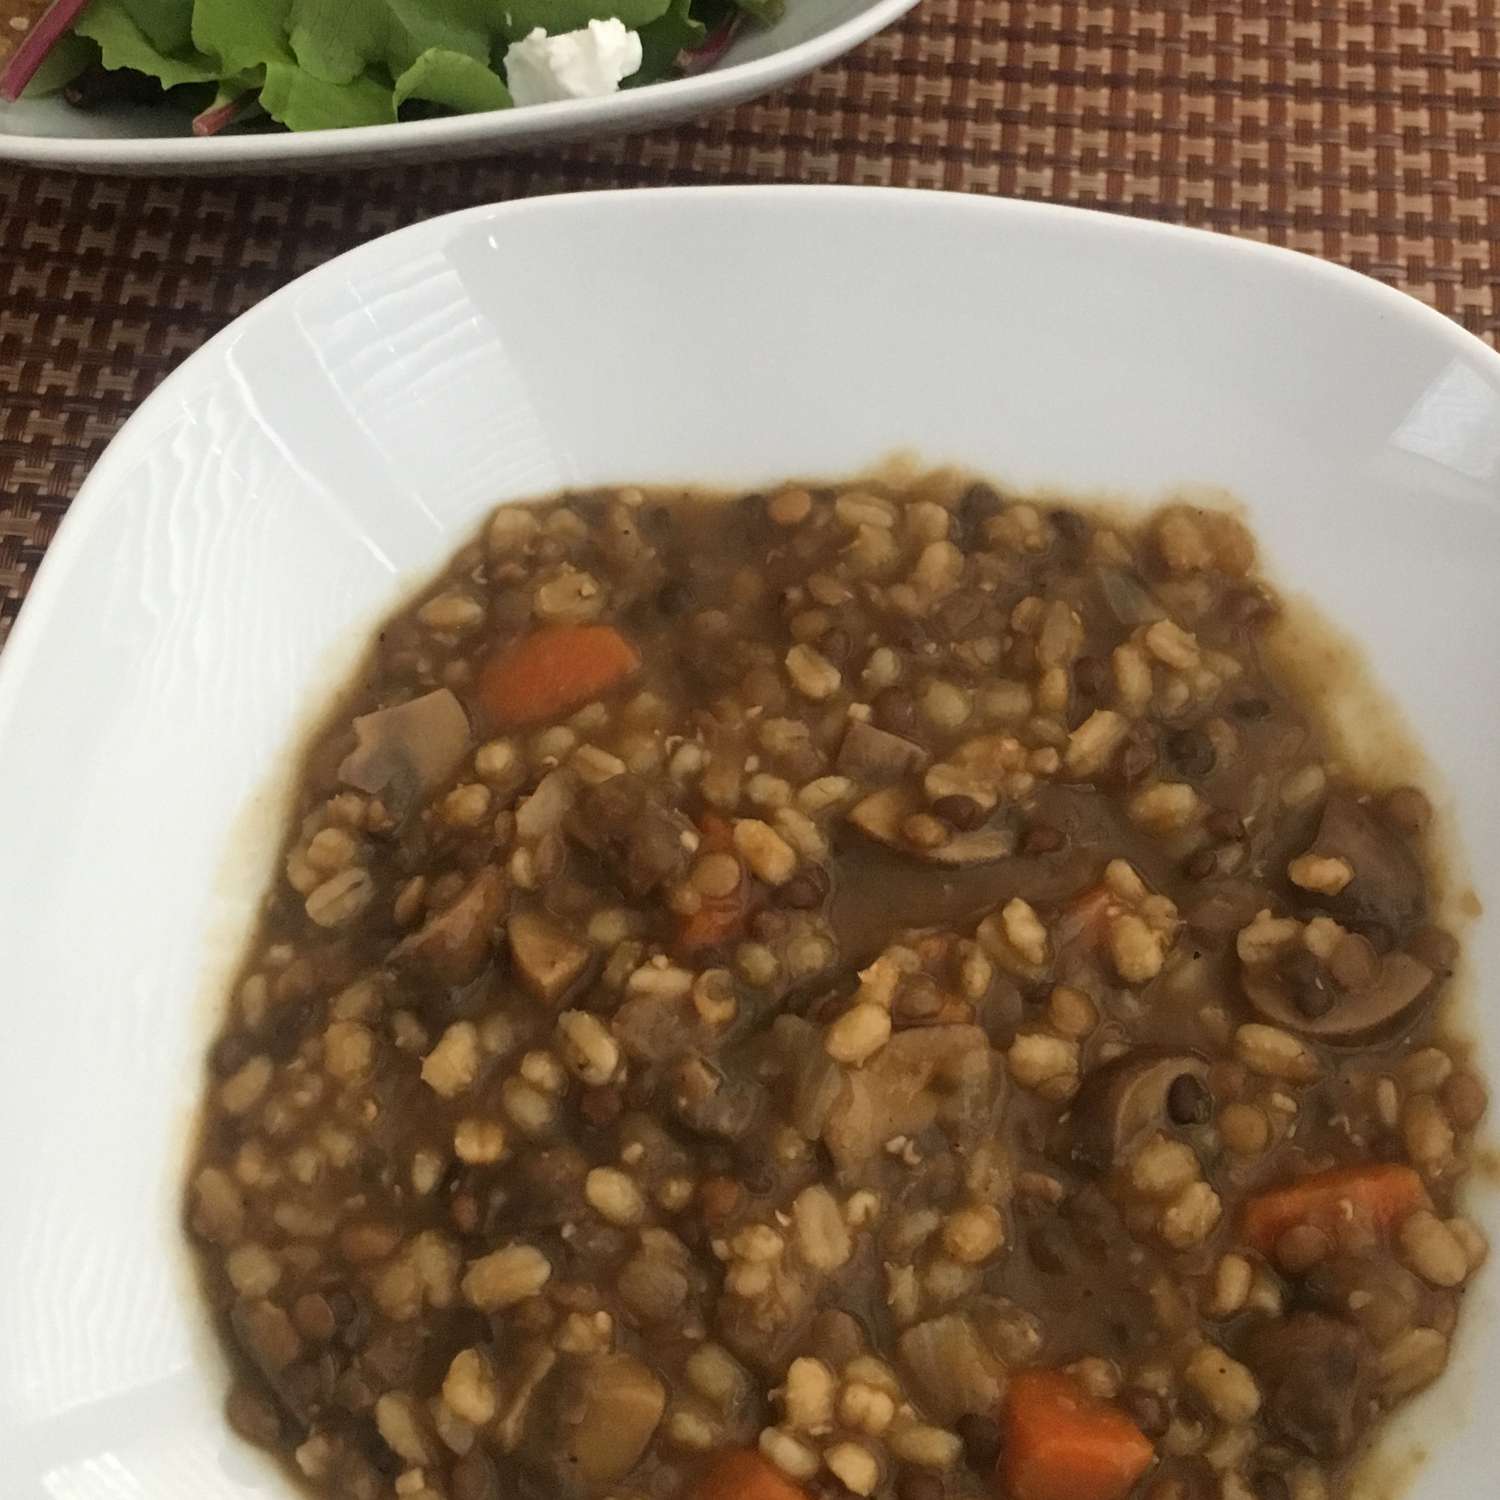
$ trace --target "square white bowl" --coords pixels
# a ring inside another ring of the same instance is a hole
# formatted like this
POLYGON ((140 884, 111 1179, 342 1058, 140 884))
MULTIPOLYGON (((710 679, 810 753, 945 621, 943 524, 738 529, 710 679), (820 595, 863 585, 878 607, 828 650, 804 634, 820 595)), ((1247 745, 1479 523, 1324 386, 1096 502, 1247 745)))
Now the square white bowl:
MULTIPOLYGON (((1437 315, 1376 284, 1283 251, 1081 211, 953 196, 847 189, 756 188, 584 195, 477 209, 390 235, 320 268, 254 308, 175 372, 120 432, 73 505, 0 662, 0 985, 7 1026, 0 1070, 0 1487, 7 1500, 237 1500, 288 1493, 286 1481, 229 1435, 220 1412, 222 1377, 193 1287, 177 1218, 181 1173, 218 1000, 268 879, 299 732, 350 667, 375 622, 447 557, 494 503, 579 483, 683 481, 735 487, 857 470, 899 449, 988 473, 1013 486, 1156 501, 1184 486, 1223 486, 1244 503, 1282 586, 1311 596, 1358 640, 1432 756, 1486 913, 1500 897, 1494 746, 1500 742, 1500 358, 1437 315)), ((1427 1446, 1410 1500, 1500 1494, 1500 1464, 1485 1417, 1500 1389, 1500 1312, 1491 1275, 1470 1294, 1452 1369, 1380 1451, 1387 1470, 1427 1446)), ((1488 975, 1500 960, 1500 924, 1486 914, 1467 934, 1473 971, 1488 975)), ((1500 1078, 1500 1014, 1474 1010, 1482 1064, 1500 1078)), ((1493 1236, 1500 1228, 1493 1196, 1475 1197, 1493 1236)))

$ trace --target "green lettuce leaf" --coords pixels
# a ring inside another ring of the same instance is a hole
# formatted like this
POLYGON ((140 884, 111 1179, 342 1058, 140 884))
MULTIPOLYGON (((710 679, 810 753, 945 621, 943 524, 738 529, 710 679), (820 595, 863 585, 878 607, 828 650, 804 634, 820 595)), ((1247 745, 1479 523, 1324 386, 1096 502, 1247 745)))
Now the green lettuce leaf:
POLYGON ((351 83, 362 75, 369 64, 384 55, 390 19, 385 0, 292 0, 289 17, 291 47, 300 66, 315 78, 330 83, 351 83))
POLYGON ((760 15, 779 11, 782 0, 93 0, 28 90, 35 93, 63 86, 97 58, 107 68, 136 70, 168 87, 215 82, 219 90, 204 113, 213 117, 241 95, 259 87, 264 111, 290 129, 303 130, 391 122, 408 100, 464 113, 506 108, 513 103, 502 77, 502 57, 509 42, 538 28, 554 35, 612 16, 642 34, 643 64, 626 86, 651 82, 671 74, 682 51, 702 45, 708 30, 692 10, 720 14, 737 4, 760 15))
POLYGON ((410 68, 424 52, 435 49, 462 54, 484 63, 489 62, 491 34, 500 26, 500 12, 486 0, 290 0, 290 42, 298 62, 314 76, 335 83, 351 82, 373 65, 385 64, 393 77, 410 68))
POLYGON ((500 23, 499 10, 480 0, 388 0, 391 17, 388 52, 393 76, 413 66, 422 55, 432 50, 464 55, 488 67, 493 35, 500 23))
POLYGON ((287 36, 291 0, 194 0, 192 18, 192 43, 199 51, 219 59, 224 74, 231 75, 257 68, 274 61, 289 63, 293 60, 287 36))
POLYGON ((156 78, 167 88, 183 84, 215 81, 220 71, 213 59, 191 51, 180 57, 168 57, 155 47, 126 10, 121 0, 94 0, 74 24, 73 32, 98 44, 103 65, 108 69, 129 68, 156 78))
POLYGON ((585 28, 591 20, 617 18, 628 28, 640 30, 667 13, 671 0, 500 0, 503 32, 512 40, 524 37, 537 27, 552 35, 585 28))
POLYGON ((123 8, 151 45, 164 56, 177 56, 191 49, 192 0, 121 0, 123 8))
POLYGON ((36 98, 59 92, 99 59, 99 48, 95 43, 71 32, 62 35, 50 49, 31 77, 22 93, 23 98, 36 98))
POLYGON ((396 114, 390 86, 370 77, 361 77, 346 83, 332 83, 316 77, 294 63, 268 62, 259 103, 272 118, 296 131, 390 123, 395 122, 396 114))
POLYGON ((409 99, 423 100, 443 106, 460 113, 481 112, 512 107, 513 100, 505 84, 486 64, 462 53, 433 48, 424 51, 395 81, 394 101, 397 108, 409 99))
POLYGON ((693 0, 671 0, 668 9, 653 21, 641 27, 639 32, 643 57, 641 67, 621 84, 623 88, 632 88, 658 81, 672 73, 681 51, 701 46, 707 34, 707 27, 691 15, 693 0))
POLYGON ((738 7, 759 23, 768 26, 780 20, 785 13, 785 0, 736 0, 738 7))

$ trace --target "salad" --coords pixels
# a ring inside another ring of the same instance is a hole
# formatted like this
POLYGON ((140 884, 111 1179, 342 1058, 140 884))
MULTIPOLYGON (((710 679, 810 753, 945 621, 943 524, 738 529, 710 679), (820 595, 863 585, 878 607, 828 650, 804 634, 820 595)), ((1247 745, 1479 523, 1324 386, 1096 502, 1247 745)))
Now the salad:
POLYGON ((39 15, 11 28, 24 31, 0 69, 0 99, 59 93, 82 106, 107 99, 158 99, 192 113, 194 134, 210 135, 231 125, 268 121, 298 131, 381 124, 445 113, 469 113, 606 94, 705 69, 718 60, 742 21, 768 24, 780 16, 784 0, 56 0, 39 15))

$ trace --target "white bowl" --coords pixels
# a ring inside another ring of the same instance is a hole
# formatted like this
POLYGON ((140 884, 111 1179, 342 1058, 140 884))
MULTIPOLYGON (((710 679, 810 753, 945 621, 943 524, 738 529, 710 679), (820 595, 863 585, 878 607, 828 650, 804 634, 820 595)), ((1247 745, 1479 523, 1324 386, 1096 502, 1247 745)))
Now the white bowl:
POLYGON ((719 65, 707 72, 598 98, 413 122, 301 133, 263 131, 192 137, 187 114, 160 107, 120 106, 83 112, 54 97, 0 105, 0 158, 40 167, 115 173, 211 174, 435 162, 592 137, 606 137, 670 125, 769 92, 844 54, 910 10, 917 0, 789 0, 785 16, 771 28, 746 27, 733 41, 719 65))
MULTIPOLYGON (((1284 252, 1128 219, 973 197, 840 189, 760 188, 572 196, 477 209, 389 235, 310 273, 246 314, 178 369, 126 424, 75 501, 0 662, 0 929, 6 1033, 0 1059, 0 1488, 8 1500, 245 1500, 292 1491, 227 1433, 221 1414, 222 1377, 190 1278, 176 1210, 203 1049, 271 865, 297 735, 354 661, 374 623, 448 555, 494 502, 571 485, 634 480, 752 486, 783 476, 849 473, 903 447, 1028 486, 1156 500, 1183 485, 1224 485, 1244 502, 1284 586, 1311 594, 1360 639, 1430 750, 1453 803, 1485 911, 1500 903, 1500 804, 1494 793, 1494 746, 1500 742, 1500 358, 1436 314, 1372 282, 1284 252)), ((1387 1469, 1419 1443, 1433 1449, 1411 1500, 1500 1492, 1500 1465, 1486 1413, 1500 1390, 1500 1316, 1493 1274, 1472 1291, 1451 1371, 1382 1452, 1387 1469)), ((1500 965, 1500 924, 1487 915, 1468 934, 1476 972, 1500 965)), ((1482 1062, 1500 1078, 1500 1010, 1476 1013, 1482 1062)), ((1494 1198, 1475 1198, 1492 1234, 1500 1233, 1494 1198)))

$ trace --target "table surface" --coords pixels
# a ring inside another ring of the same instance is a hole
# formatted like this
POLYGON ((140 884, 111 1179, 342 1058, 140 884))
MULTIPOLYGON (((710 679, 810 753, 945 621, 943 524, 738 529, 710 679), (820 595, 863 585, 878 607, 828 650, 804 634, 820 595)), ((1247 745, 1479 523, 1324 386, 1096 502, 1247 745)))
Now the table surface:
POLYGON ((782 180, 912 186, 1047 199, 1204 227, 1296 247, 1376 276, 1434 305, 1485 339, 1500 343, 1500 0, 1180 0, 1124 4, 1011 0, 923 0, 903 23, 784 92, 670 131, 477 163, 289 178, 117 179, 0 169, 0 644, 73 494, 119 424, 168 370, 232 317, 299 273, 360 241, 411 221, 472 204, 525 195, 615 186, 782 180))

